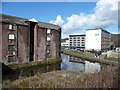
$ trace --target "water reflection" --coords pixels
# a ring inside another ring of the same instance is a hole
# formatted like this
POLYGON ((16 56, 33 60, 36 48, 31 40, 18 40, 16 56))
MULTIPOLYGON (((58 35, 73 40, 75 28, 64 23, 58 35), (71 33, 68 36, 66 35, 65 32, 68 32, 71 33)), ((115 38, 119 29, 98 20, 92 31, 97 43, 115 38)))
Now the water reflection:
POLYGON ((100 71, 101 67, 99 63, 93 63, 88 61, 84 61, 78 58, 72 57, 67 55, 61 54, 62 59, 61 68, 63 70, 78 70, 82 72, 94 73, 98 73, 100 71))
MULTIPOLYGON (((53 64, 47 65, 40 65, 28 68, 25 68, 14 70, 13 71, 8 69, 6 70, 2 70, 6 72, 1 74, 3 74, 2 80, 4 81, 8 80, 12 81, 14 80, 23 78, 33 76, 39 74, 48 72, 56 70, 78 70, 82 72, 96 73, 100 71, 101 67, 99 63, 92 63, 87 61, 83 61, 80 59, 73 57, 67 55, 61 54, 62 60, 62 64, 61 62, 53 64)), ((5 67, 6 66, 2 65, 3 69, 5 69, 5 67)))

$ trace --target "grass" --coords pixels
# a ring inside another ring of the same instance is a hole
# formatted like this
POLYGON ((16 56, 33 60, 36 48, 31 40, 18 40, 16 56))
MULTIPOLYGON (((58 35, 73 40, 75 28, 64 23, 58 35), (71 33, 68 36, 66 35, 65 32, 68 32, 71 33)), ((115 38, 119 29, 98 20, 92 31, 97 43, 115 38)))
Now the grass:
POLYGON ((107 58, 105 55, 104 58, 105 59, 112 61, 120 62, 120 58, 107 58))
POLYGON ((69 55, 70 55, 77 58, 81 58, 83 60, 88 60, 88 61, 101 63, 111 65, 118 65, 118 62, 110 60, 105 59, 104 56, 101 56, 101 58, 95 58, 93 53, 80 52, 71 50, 62 50, 63 53, 69 55))
POLYGON ((98 73, 84 73, 76 71, 54 71, 41 74, 36 75, 25 79, 18 80, 11 82, 5 83, 3 84, 3 88, 10 88, 8 87, 17 88, 15 87, 20 88, 113 88, 118 87, 118 68, 113 66, 104 66, 106 65, 102 66, 102 70, 98 73))

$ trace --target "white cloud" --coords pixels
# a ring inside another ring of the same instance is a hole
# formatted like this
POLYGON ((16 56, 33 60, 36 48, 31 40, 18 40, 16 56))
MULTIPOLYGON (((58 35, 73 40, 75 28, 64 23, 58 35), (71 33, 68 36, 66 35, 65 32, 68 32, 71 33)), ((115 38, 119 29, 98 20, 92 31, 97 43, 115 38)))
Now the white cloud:
POLYGON ((52 21, 49 22, 56 25, 60 25, 61 26, 64 22, 64 21, 60 15, 57 16, 55 21, 52 20, 52 21))
POLYGON ((58 15, 55 21, 51 21, 52 23, 60 25, 62 28, 62 32, 64 33, 71 34, 78 33, 84 28, 82 27, 91 28, 106 28, 112 25, 117 25, 118 23, 117 24, 118 20, 118 1, 120 0, 100 0, 96 3, 96 7, 94 9, 94 13, 88 14, 82 13, 78 14, 74 14, 68 17, 67 16, 67 20, 65 24, 64 21, 60 15, 58 15))
POLYGON ((112 32, 112 34, 120 34, 120 31, 116 32, 112 32))

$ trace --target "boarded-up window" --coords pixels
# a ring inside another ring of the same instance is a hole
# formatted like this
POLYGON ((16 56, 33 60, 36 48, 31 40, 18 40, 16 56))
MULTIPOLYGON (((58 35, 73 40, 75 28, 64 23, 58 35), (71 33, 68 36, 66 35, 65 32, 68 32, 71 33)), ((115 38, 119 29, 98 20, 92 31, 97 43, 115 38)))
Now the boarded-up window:
POLYGON ((8 51, 15 51, 15 46, 13 45, 9 45, 8 47, 8 51))
POLYGON ((50 45, 50 41, 45 42, 48 43, 45 45, 49 46, 50 45))
POLYGON ((8 40, 9 39, 13 39, 11 40, 15 39, 15 35, 13 34, 9 34, 8 40))
POLYGON ((8 62, 13 62, 15 60, 15 56, 8 56, 8 62))
POLYGON ((50 34, 51 32, 51 30, 49 28, 47 31, 47 34, 50 34))
POLYGON ((50 37, 47 37, 47 41, 50 41, 50 37))
POLYGON ((17 30, 17 25, 15 24, 12 25, 11 23, 9 26, 9 30, 17 30))
POLYGON ((13 25, 10 24, 9 27, 10 31, 12 29, 13 25))

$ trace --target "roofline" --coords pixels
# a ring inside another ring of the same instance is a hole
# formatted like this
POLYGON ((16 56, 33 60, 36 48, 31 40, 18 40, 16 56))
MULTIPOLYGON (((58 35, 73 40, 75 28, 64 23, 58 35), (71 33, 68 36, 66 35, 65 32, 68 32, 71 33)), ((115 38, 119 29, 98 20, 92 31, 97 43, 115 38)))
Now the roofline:
POLYGON ((74 36, 72 37, 79 36, 87 36, 84 34, 82 35, 69 35, 69 37, 71 37, 74 36))
POLYGON ((88 30, 95 30, 99 29, 109 34, 111 33, 109 32, 108 31, 101 28, 94 28, 92 29, 85 29, 88 30))
MULTIPOLYGON (((29 19, 28 18, 24 18, 16 16, 9 15, 5 14, 1 14, 0 12, 0 16, 4 17, 2 16, 12 17, 13 18, 14 17, 20 19, 22 19, 28 21, 29 19)), ((54 25, 56 24, 49 23, 38 21, 38 23, 42 23, 54 26, 58 27, 60 29, 62 28, 58 25, 54 25)), ((3 19, 3 17, 1 21, 5 22, 3 19)))

